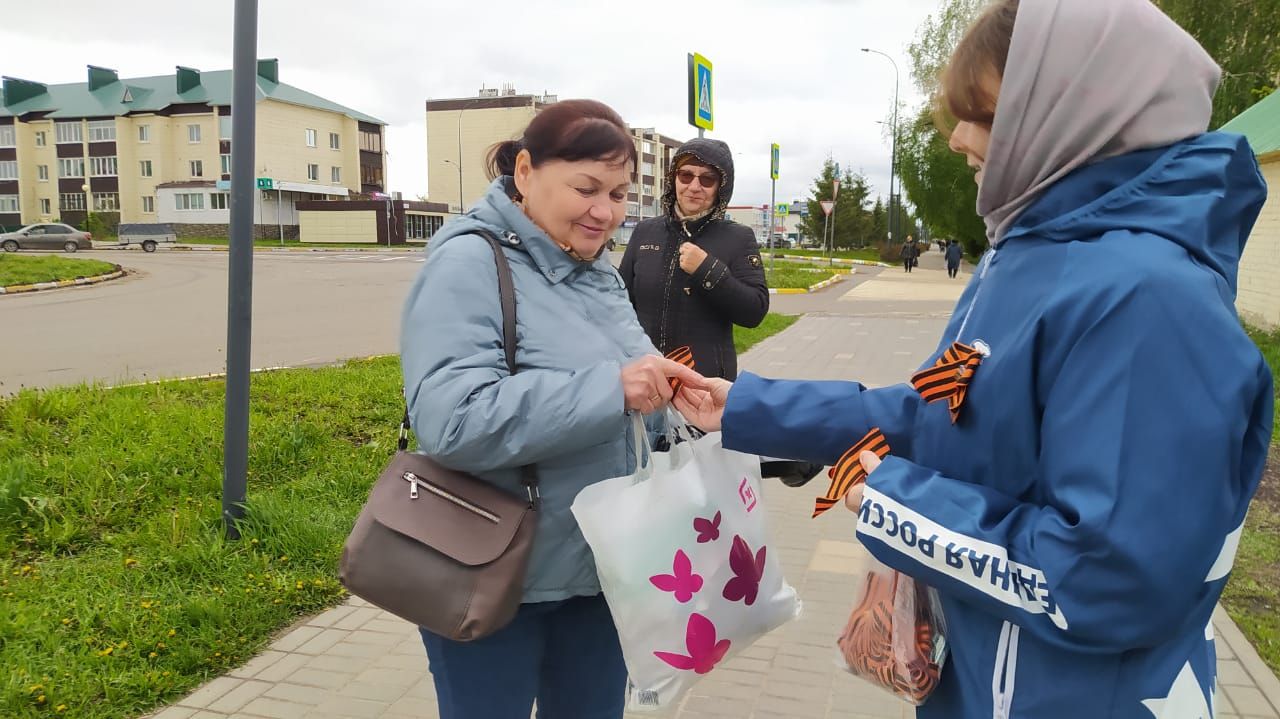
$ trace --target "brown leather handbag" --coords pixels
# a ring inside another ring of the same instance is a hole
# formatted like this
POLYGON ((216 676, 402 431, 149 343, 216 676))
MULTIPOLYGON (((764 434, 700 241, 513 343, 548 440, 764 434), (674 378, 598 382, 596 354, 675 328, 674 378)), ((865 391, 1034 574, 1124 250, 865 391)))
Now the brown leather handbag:
MULTIPOLYGON (((524 580, 536 528, 539 498, 537 474, 531 465, 521 469, 527 497, 518 497, 474 476, 443 467, 423 454, 407 452, 409 421, 407 410, 402 421, 397 454, 380 475, 345 544, 339 570, 340 581, 354 595, 437 634, 458 641, 469 641, 492 634, 513 619, 521 602, 524 580)), ((515 375, 516 331, 515 297, 510 266, 495 236, 481 231, 493 250, 497 267, 503 322, 503 343, 508 371, 515 375)))

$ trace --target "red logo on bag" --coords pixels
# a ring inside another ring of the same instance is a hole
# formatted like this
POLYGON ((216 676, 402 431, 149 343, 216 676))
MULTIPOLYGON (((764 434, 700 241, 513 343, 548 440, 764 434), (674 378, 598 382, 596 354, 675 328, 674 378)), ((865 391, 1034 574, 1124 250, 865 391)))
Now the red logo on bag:
POLYGON ((756 507, 757 501, 753 490, 747 478, 743 478, 740 484, 738 491, 741 500, 746 507, 746 511, 750 512, 756 507))

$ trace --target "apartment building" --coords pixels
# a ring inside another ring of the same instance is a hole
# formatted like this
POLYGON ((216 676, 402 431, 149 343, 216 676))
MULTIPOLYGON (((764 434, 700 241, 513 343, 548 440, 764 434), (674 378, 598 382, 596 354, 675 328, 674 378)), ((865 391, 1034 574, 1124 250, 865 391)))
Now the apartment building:
MULTIPOLYGON (((490 148, 498 142, 518 137, 541 108, 558 100, 557 96, 549 94, 520 94, 510 84, 498 88, 482 88, 475 97, 426 100, 428 196, 433 202, 446 203, 452 212, 459 213, 472 206, 485 192, 489 184, 486 161, 490 148)), ((639 161, 635 181, 628 196, 628 213, 618 239, 625 242, 631 230, 640 220, 660 214, 666 171, 680 141, 661 134, 650 128, 632 128, 639 161)))
MULTIPOLYGON (((172 222, 181 234, 225 234, 229 221, 232 140, 232 71, 205 72, 181 66, 171 75, 121 79, 114 70, 89 65, 86 83, 51 85, 5 76, 0 101, 0 227, 55 220, 80 225, 89 210, 101 214, 108 224, 172 222)), ((287 228, 287 236, 297 236, 298 202, 385 193, 384 122, 280 81, 277 59, 258 61, 254 167, 257 189, 254 222, 272 233, 287 228)))

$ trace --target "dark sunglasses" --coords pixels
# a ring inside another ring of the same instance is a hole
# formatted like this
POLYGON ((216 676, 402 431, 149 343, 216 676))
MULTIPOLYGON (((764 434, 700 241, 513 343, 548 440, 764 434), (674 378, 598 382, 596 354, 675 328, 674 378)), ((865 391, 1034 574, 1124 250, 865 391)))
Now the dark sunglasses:
POLYGON ((720 181, 720 177, 715 173, 698 174, 686 169, 677 170, 676 177, 682 184, 691 184, 696 178, 703 188, 709 189, 715 187, 720 181))

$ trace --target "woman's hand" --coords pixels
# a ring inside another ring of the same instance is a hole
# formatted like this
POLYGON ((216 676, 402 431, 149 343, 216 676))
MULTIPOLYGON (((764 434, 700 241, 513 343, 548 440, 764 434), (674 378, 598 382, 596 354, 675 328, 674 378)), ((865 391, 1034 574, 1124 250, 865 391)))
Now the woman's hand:
POLYGON ((622 368, 621 376, 624 392, 625 408, 630 411, 639 411, 644 414, 651 414, 665 407, 672 397, 672 391, 669 378, 678 379, 685 387, 700 390, 706 386, 706 379, 688 367, 667 359, 654 355, 649 355, 631 362, 622 368))
POLYGON ((706 259, 708 255, 704 250, 692 242, 685 242, 680 245, 679 250, 680 257, 679 261, 681 269, 687 274, 691 275, 697 270, 706 259))
POLYGON ((723 414, 732 382, 718 378, 705 378, 702 387, 684 386, 674 399, 673 404, 686 420, 704 432, 720 431, 723 414))
MULTIPOLYGON (((856 514, 860 512, 865 484, 865 482, 861 482, 850 488, 845 497, 845 504, 848 509, 856 514)), ((868 451, 863 451, 859 456, 860 461, 867 472, 868 476, 881 464, 881 460, 874 452, 868 451)))

